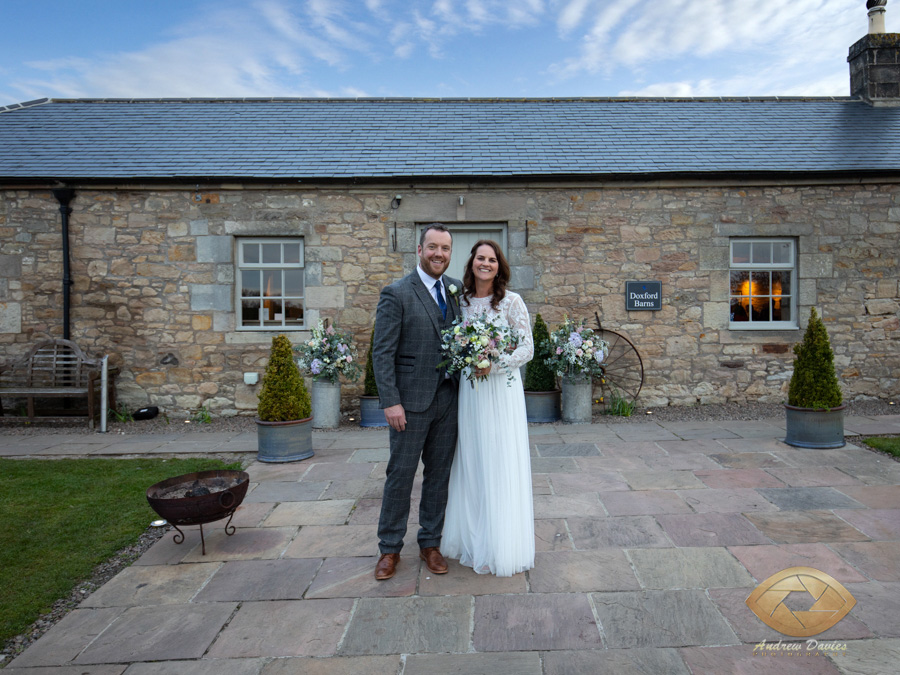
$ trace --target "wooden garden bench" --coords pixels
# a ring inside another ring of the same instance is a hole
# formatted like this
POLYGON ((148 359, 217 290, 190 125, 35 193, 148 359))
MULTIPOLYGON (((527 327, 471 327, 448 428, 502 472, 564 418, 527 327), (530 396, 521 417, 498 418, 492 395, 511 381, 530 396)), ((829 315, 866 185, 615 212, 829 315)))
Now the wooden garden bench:
MULTIPOLYGON (((88 358, 73 341, 61 339, 50 339, 42 342, 33 347, 25 356, 7 363, 0 365, 0 416, 3 415, 2 398, 26 398, 26 419, 30 421, 37 419, 35 412, 35 399, 66 398, 85 399, 87 403, 87 417, 93 429, 95 419, 100 411, 99 402, 104 358, 88 358)), ((70 419, 75 416, 83 419, 84 415, 41 415, 39 419, 70 419)), ((115 405, 114 394, 110 394, 111 405, 115 405)))

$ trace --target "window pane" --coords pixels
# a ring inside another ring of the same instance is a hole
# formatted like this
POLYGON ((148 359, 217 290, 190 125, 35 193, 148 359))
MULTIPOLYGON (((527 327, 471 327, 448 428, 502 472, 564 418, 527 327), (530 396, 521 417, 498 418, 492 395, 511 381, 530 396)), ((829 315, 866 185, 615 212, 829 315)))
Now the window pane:
POLYGON ((282 301, 279 299, 269 299, 263 301, 263 306, 264 310, 263 315, 263 325, 268 326, 281 326, 283 323, 283 316, 282 301))
POLYGON ((259 316, 260 312, 260 304, 258 300, 242 300, 242 311, 241 322, 242 326, 258 326, 260 322, 259 316))
POLYGON ((771 242, 752 242, 752 263, 763 264, 771 263, 772 256, 771 249, 771 242))
POLYGON ((772 279, 772 321, 790 321, 791 292, 791 272, 787 271, 773 271, 771 275, 772 279))
POLYGON ((281 263, 281 244, 262 244, 262 262, 265 264, 277 264, 281 263))
POLYGON ((266 297, 279 296, 282 294, 281 278, 282 272, 279 270, 270 271, 266 270, 262 272, 263 276, 263 283, 264 291, 263 295, 266 297))
POLYGON ((303 269, 295 269, 293 270, 284 270, 284 282, 285 286, 284 295, 291 297, 303 297, 303 269))
POLYGON ((737 298, 732 298, 731 303, 730 319, 734 322, 745 322, 749 321, 748 309, 748 304, 743 299, 737 298))
POLYGON ((792 248, 793 250, 792 242, 775 242, 773 245, 773 262, 780 264, 789 264, 793 262, 792 257, 792 248))
POLYGON ((749 296, 749 271, 732 271, 730 274, 731 283, 730 281, 731 295, 734 296, 749 296))
POLYGON ((303 307, 302 302, 296 301, 285 301, 285 324, 302 324, 303 320, 303 307))
POLYGON ((259 264, 259 244, 245 243, 243 245, 243 262, 249 264, 259 264))
POLYGON ((791 296, 782 296, 779 306, 773 309, 773 321, 792 321, 791 308, 791 296))
POLYGON ((260 281, 260 270, 241 270, 241 294, 245 297, 259 297, 261 288, 260 281))
POLYGON ((732 249, 733 250, 732 259, 732 264, 740 264, 749 262, 750 256, 750 242, 734 242, 732 249))
POLYGON ((284 245, 284 264, 299 264, 300 260, 300 248, 299 244, 285 244, 284 245))

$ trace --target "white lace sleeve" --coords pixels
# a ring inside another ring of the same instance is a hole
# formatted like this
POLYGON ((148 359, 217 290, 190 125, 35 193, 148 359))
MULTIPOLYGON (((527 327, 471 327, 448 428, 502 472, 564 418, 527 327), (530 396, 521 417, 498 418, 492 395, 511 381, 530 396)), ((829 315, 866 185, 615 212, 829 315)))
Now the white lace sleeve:
POLYGON ((518 346, 512 354, 501 356, 500 365, 506 370, 517 369, 532 359, 534 351, 529 314, 526 306, 520 295, 511 294, 511 303, 506 307, 506 320, 511 330, 518 338, 518 346))

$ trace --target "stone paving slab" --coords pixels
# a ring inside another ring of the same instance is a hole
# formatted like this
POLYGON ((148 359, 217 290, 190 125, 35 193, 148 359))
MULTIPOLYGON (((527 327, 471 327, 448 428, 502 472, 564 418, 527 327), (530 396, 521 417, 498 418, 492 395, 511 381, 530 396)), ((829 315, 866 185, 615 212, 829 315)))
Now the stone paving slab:
POLYGON ((732 546, 728 549, 741 563, 758 582, 762 582, 774 574, 788 568, 800 566, 815 568, 828 574, 841 583, 858 582, 867 580, 843 558, 832 550, 848 544, 832 544, 828 547, 823 543, 743 546, 732 546))
POLYGON ((223 564, 195 597, 195 602, 248 601, 301 599, 321 564, 320 559, 301 559, 231 561, 223 564))
POLYGON ((613 517, 601 520, 581 517, 570 517, 566 519, 576 550, 590 550, 608 547, 634 548, 639 547, 670 547, 674 545, 657 521, 652 516, 627 516, 623 517, 613 517))
POLYGON ((691 513, 691 509, 675 491, 659 490, 654 490, 623 492, 605 492, 600 495, 603 505, 611 516, 640 515, 691 513))
POLYGON ((629 491, 629 487, 619 472, 589 472, 577 474, 549 474, 549 480, 553 490, 553 494, 567 496, 604 491, 629 491))
POLYGON ((721 647, 693 647, 681 649, 680 654, 693 673, 700 675, 712 675, 728 673, 738 673, 742 675, 769 675, 774 672, 780 675, 839 675, 840 670, 825 656, 793 656, 782 653, 770 656, 763 656, 753 653, 754 645, 744 645, 721 647))
POLYGON ((619 439, 614 442, 600 442, 596 443, 602 456, 607 457, 613 457, 622 456, 631 458, 636 457, 661 456, 669 456, 656 442, 651 439, 647 440, 636 440, 628 442, 623 442, 619 439))
POLYGON ((842 486, 838 488, 839 491, 849 496, 858 502, 872 509, 900 509, 900 485, 878 485, 876 486, 842 486))
POLYGON ((506 577, 499 577, 489 574, 477 574, 469 567, 461 565, 457 560, 447 558, 448 572, 443 575, 433 575, 421 562, 419 566, 419 579, 418 594, 422 596, 443 596, 458 595, 475 596, 491 594, 522 593, 528 593, 528 584, 525 572, 506 577))
POLYGON ((666 590, 633 592, 595 593, 591 596, 603 629, 606 641, 610 648, 659 647, 673 647, 712 644, 725 645, 737 643, 738 639, 713 603, 699 590, 666 590))
POLYGON ((640 586, 628 560, 621 549, 604 549, 589 551, 565 551, 536 553, 534 569, 528 572, 531 593, 580 593, 599 591, 639 590, 640 586))
POLYGON ((536 652, 506 652, 504 653, 435 654, 411 655, 406 658, 406 663, 403 671, 404 675, 426 675, 473 674, 480 673, 494 675, 542 675, 542 667, 540 655, 536 652))
POLYGON ((458 653, 468 651, 472 610, 472 598, 468 596, 447 597, 363 598, 359 600, 340 649, 341 655, 408 654, 437 653, 447 652, 458 653))
MULTIPOLYGON (((870 539, 865 534, 851 526, 837 516, 827 511, 785 511, 776 513, 748 513, 745 517, 749 520, 767 537, 776 543, 785 544, 819 542, 862 541, 870 539)), ((725 545, 741 543, 769 543, 767 542, 730 542, 725 545)))
POLYGON ((881 675, 895 671, 900 660, 900 639, 892 638, 882 638, 875 640, 861 640, 848 643, 846 652, 839 654, 833 654, 828 656, 843 675, 881 675))
POLYGON ((769 540, 741 514, 694 513, 683 515, 665 515, 657 516, 658 521, 675 545, 681 547, 695 547, 726 546, 746 544, 769 544, 769 540))
MULTIPOLYGON (((577 471, 597 472, 629 470, 645 470, 649 468, 645 458, 635 456, 617 455, 606 455, 599 457, 578 457, 573 460, 577 467, 577 471)), ((531 466, 534 468, 534 459, 531 466)))
POLYGON ((717 489, 760 488, 772 488, 787 487, 783 483, 768 472, 761 469, 716 469, 714 470, 698 470, 693 473, 710 488, 717 489))
POLYGON ((477 597, 475 601, 473 645, 477 652, 506 652, 544 650, 594 649, 602 647, 599 630, 587 595, 577 594, 530 594, 526 595, 493 595, 477 597))
MULTIPOLYGON (((181 529, 184 534, 184 540, 180 543, 175 543, 175 538, 178 534, 173 528, 169 531, 137 560, 133 564, 134 566, 149 565, 177 565, 196 547, 201 547, 200 527, 186 527, 181 529)), ((208 524, 204 531, 204 536, 209 530, 208 524)))
POLYGON ((900 509, 867 509, 855 511, 843 510, 835 511, 835 514, 872 539, 890 541, 900 540, 900 509))
POLYGON ((96 591, 83 600, 79 607, 101 607, 182 604, 189 602, 220 567, 219 563, 207 562, 196 564, 140 566, 127 567, 96 591))
POLYGON ((649 423, 645 424, 639 424, 617 425, 610 428, 618 437, 627 442, 683 440, 680 436, 662 427, 655 423, 649 423))
POLYGON ((349 461, 356 463, 367 463, 388 462, 390 454, 388 447, 379 448, 362 448, 354 452, 349 461))
POLYGON ((696 547, 679 549, 634 549, 626 551, 634 567, 642 588, 651 590, 680 589, 697 589, 731 587, 754 587, 754 581, 743 566, 730 555, 725 549, 696 547))
POLYGON ((204 530, 206 549, 205 556, 200 546, 196 546, 182 559, 183 563, 262 559, 272 559, 281 557, 297 532, 298 527, 272 527, 270 528, 238 528, 230 537, 223 528, 210 531, 204 530))
POLYGON ((725 446, 716 440, 710 439, 696 439, 692 440, 661 441, 656 444, 670 456, 688 455, 694 457, 701 454, 713 454, 725 451, 725 446))
MULTIPOLYGON (((299 533, 284 553, 284 557, 313 558, 370 556, 376 554, 378 550, 377 536, 371 525, 317 526, 312 525, 301 528, 299 533)), ((404 541, 407 546, 415 542, 415 530, 408 531, 404 541)))
POLYGON ((91 666, 58 666, 31 668, 8 668, 4 670, 4 674, 15 675, 120 675, 129 667, 126 665, 95 665, 91 666))
POLYGON ((535 519, 556 518, 561 518, 574 513, 587 517, 605 518, 607 513, 597 494, 566 496, 556 495, 535 495, 533 499, 534 515, 535 519))
POLYGON ((322 482, 266 482, 258 484, 250 490, 244 499, 244 503, 271 502, 316 501, 329 485, 327 481, 322 482))
POLYGON ((568 534, 565 519, 543 519, 536 520, 534 525, 536 545, 536 551, 540 552, 545 551, 574 550, 574 545, 568 534))
POLYGON ((776 511, 777 507, 768 501, 756 490, 748 488, 719 489, 709 488, 701 490, 678 490, 677 492, 682 499, 697 512, 702 513, 712 512, 719 513, 735 513, 776 511))
POLYGON ((720 465, 706 455, 701 453, 686 453, 659 457, 655 456, 650 456, 643 458, 650 469, 655 470, 684 471, 692 471, 702 468, 715 469, 720 468, 720 465))
POLYGON ((331 599, 327 600, 292 600, 265 602, 244 602, 209 650, 208 657, 213 658, 275 657, 298 656, 329 656, 335 653, 345 626, 350 619, 353 603, 351 599, 331 599))
MULTIPOLYGON (((764 640, 771 642, 798 640, 781 633, 767 626, 746 606, 746 601, 752 589, 710 589, 707 593, 743 643, 756 644, 764 640)), ((860 619, 856 606, 850 614, 842 619, 839 623, 814 637, 824 641, 838 640, 842 641, 868 638, 874 636, 869 627, 860 619)), ((805 592, 802 597, 795 600, 786 600, 787 606, 795 608, 806 607, 812 600, 805 592)), ((855 596, 852 586, 847 584, 846 588, 855 596)))
POLYGON ((208 603, 128 608, 111 626, 94 640, 74 661, 78 664, 113 663, 189 659, 198 659, 204 654, 237 607, 237 603, 208 603))
POLYGON ((258 675, 264 664, 264 659, 254 658, 256 659, 203 659, 196 661, 175 661, 152 663, 139 663, 129 666, 128 675, 258 675))
POLYGON ((291 482, 298 482, 303 475, 309 470, 310 466, 309 464, 299 462, 277 463, 269 463, 256 461, 249 465, 245 470, 249 475, 252 482, 274 482, 278 481, 291 482))
POLYGON ((727 453, 719 453, 708 456, 721 466, 730 469, 761 469, 773 467, 789 467, 790 465, 780 458, 769 452, 731 452, 727 453))
POLYGON ((320 499, 325 500, 360 499, 379 498, 383 495, 384 477, 376 479, 375 478, 361 479, 339 480, 331 481, 330 485, 322 494, 320 499))
POLYGON ((737 439, 720 439, 719 441, 725 448, 733 453, 777 453, 780 451, 793 449, 793 447, 786 444, 777 437, 773 438, 772 434, 761 438, 737 439))
POLYGON ((690 675, 677 650, 666 648, 635 648, 626 650, 616 649, 565 651, 551 651, 543 653, 544 675, 567 675, 597 673, 608 673, 612 675, 690 675))
POLYGON ((312 584, 306 594, 307 598, 399 597, 415 595, 419 574, 419 561, 411 556, 402 557, 395 576, 388 580, 380 581, 375 579, 374 572, 378 556, 370 557, 327 558, 323 561, 315 560, 318 571, 312 584))
POLYGON ((775 468, 769 469, 769 473, 783 482, 790 487, 819 487, 826 486, 859 485, 860 481, 838 469, 830 467, 805 467, 801 468, 775 468))
POLYGON ((532 472, 536 474, 551 473, 578 473, 581 469, 574 458, 568 457, 531 457, 531 466, 532 472))
POLYGON ((701 422, 659 422, 660 426, 678 436, 679 438, 687 440, 692 439, 717 439, 738 438, 738 435, 722 427, 701 422))
POLYGON ((830 487, 801 487, 797 488, 759 488, 759 492, 763 497, 783 511, 846 509, 863 508, 863 505, 835 489, 830 487))
POLYGON ((346 523, 355 504, 355 500, 332 500, 330 501, 304 502, 291 502, 279 504, 265 520, 262 524, 265 527, 284 527, 296 525, 342 525, 346 523))
MULTIPOLYGON (((258 502, 247 504, 241 504, 235 512, 231 520, 231 525, 243 528, 254 527, 258 527, 262 522, 271 512, 275 505, 271 503, 258 502)), ((216 524, 224 526, 225 521, 216 524)))
POLYGON ((362 479, 368 478, 372 475, 373 469, 373 464, 367 463, 329 462, 313 463, 301 480, 306 481, 317 482, 339 480, 362 479))
POLYGON ((20 655, 11 662, 9 669, 61 666, 70 662, 126 610, 122 606, 96 609, 75 609, 64 617, 36 642, 31 645, 20 655))
POLYGON ((599 456, 600 454, 596 444, 592 443, 565 443, 561 444, 538 444, 536 447, 540 457, 546 458, 553 457, 569 457, 592 456, 599 456))
POLYGON ((298 657, 281 658, 271 661, 264 667, 259 675, 369 675, 382 674, 393 675, 401 670, 402 664, 400 655, 385 656, 337 657, 324 658, 298 657))
POLYGON ((900 583, 894 582, 871 582, 858 584, 847 584, 846 588, 857 599, 857 604, 851 611, 851 615, 859 619, 866 624, 875 636, 896 638, 900 636, 900 583))
MULTIPOLYGON (((900 582, 900 542, 894 541, 889 542, 875 541, 876 542, 840 543, 831 544, 831 548, 844 559, 871 579, 877 581, 900 582)), ((854 579, 851 581, 864 581, 864 579, 854 579)))
MULTIPOLYGON (((379 521, 382 503, 381 494, 376 498, 359 499, 356 507, 352 513, 348 521, 348 525, 370 525, 373 532, 377 530, 376 526, 379 521)), ((408 529, 418 529, 418 515, 421 501, 419 496, 414 495, 411 500, 410 510, 408 520, 408 529)))
MULTIPOLYGON (((636 491, 653 490, 676 490, 705 487, 703 483, 697 479, 691 471, 659 470, 650 470, 646 471, 623 471, 622 476, 631 488, 636 491)), ((657 458, 649 458, 652 460, 657 458)))

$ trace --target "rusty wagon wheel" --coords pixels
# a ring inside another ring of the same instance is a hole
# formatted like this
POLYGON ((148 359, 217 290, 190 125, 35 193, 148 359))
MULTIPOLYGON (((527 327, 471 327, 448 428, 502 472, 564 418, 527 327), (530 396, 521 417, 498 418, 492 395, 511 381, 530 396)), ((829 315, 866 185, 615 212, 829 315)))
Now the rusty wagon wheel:
POLYGON ((603 363, 603 374, 596 379, 599 383, 600 392, 599 409, 603 414, 631 414, 644 382, 644 371, 642 359, 637 349, 629 339, 619 333, 603 328, 597 315, 597 336, 609 343, 609 352, 603 363))

